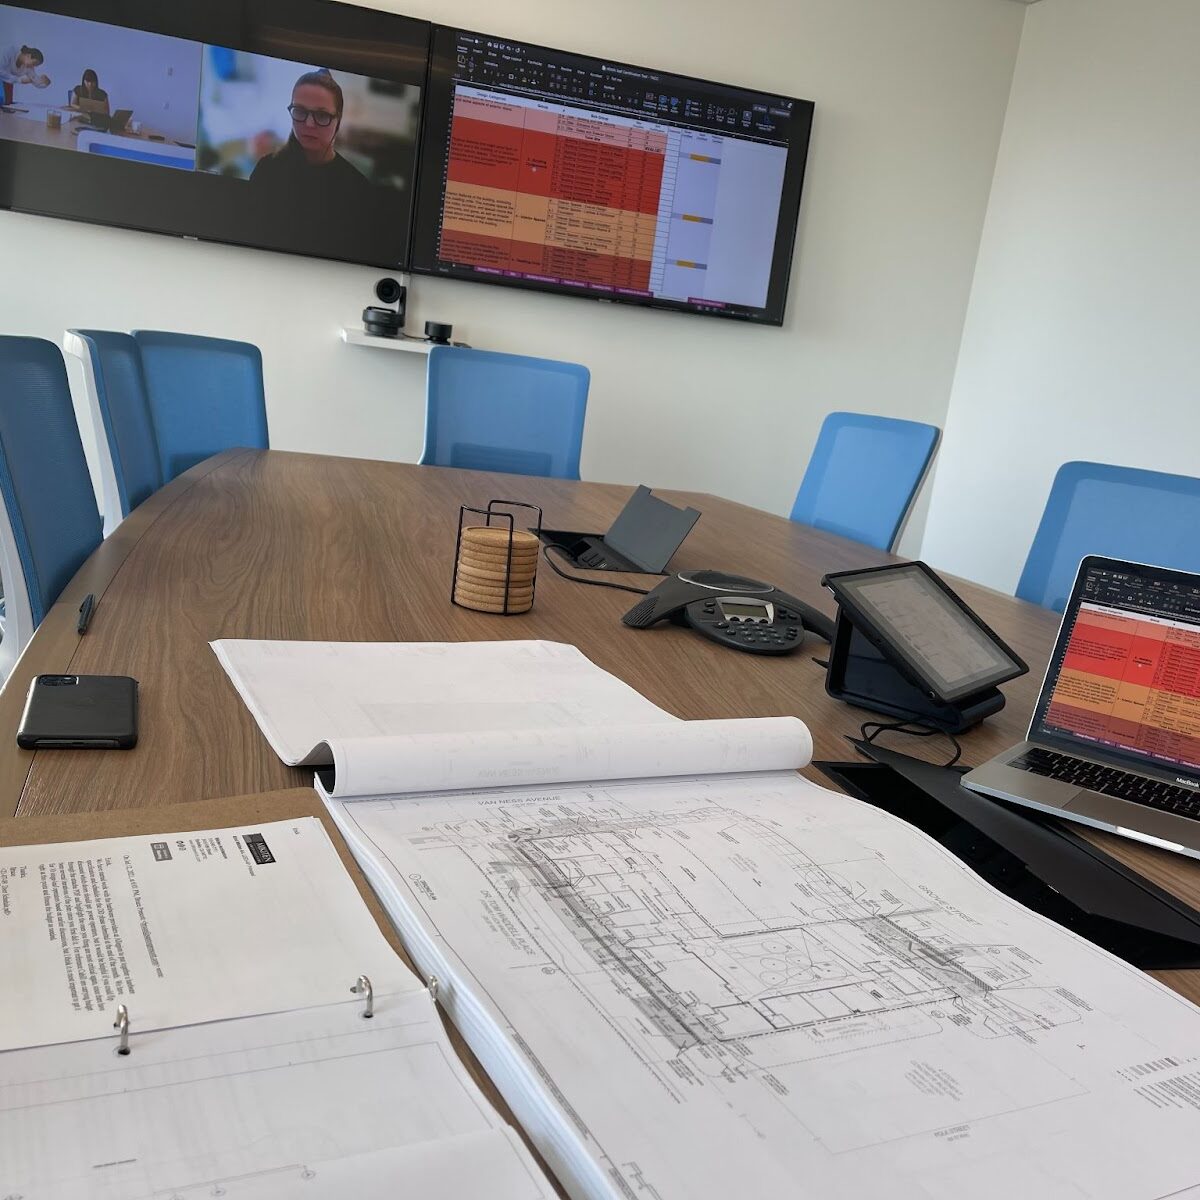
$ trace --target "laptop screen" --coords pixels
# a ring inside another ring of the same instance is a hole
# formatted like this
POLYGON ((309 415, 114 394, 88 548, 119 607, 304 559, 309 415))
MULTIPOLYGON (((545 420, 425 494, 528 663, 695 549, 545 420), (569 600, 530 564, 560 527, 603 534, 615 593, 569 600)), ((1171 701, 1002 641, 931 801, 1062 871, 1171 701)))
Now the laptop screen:
POLYGON ((1067 609, 1030 731, 1030 739, 1070 745, 1092 755, 1194 776, 1200 773, 1200 576, 1095 557, 1084 559, 1067 609))

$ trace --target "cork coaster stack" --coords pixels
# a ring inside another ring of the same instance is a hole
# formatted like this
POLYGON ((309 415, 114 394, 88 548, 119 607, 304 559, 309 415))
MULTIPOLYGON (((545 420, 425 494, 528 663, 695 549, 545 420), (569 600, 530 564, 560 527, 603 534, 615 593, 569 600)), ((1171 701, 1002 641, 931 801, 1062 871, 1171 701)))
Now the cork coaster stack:
POLYGON ((532 608, 540 542, 534 534, 505 527, 470 526, 462 528, 453 597, 456 604, 480 612, 506 614, 523 613, 532 608), (511 564, 508 556, 511 538, 511 564))

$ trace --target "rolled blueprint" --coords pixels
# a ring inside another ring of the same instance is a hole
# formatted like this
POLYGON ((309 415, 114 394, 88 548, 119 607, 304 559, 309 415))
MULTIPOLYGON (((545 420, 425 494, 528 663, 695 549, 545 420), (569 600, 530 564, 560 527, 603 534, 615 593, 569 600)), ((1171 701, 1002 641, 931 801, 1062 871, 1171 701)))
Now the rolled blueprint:
POLYGON ((335 768, 329 794, 338 799, 372 796, 635 779, 740 774, 798 769, 812 761, 812 737, 805 723, 794 717, 765 718, 673 722, 665 724, 620 724, 526 730, 479 731, 451 734, 422 734, 328 740, 335 768))

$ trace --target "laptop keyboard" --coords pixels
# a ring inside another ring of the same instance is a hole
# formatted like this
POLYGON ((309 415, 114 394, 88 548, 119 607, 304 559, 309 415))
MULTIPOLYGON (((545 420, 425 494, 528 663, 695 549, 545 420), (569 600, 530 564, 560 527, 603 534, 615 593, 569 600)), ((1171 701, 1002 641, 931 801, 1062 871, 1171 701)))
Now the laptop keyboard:
POLYGON ((1143 776, 1038 748, 1032 748, 1006 765, 1038 775, 1055 779, 1083 788, 1173 814, 1200 820, 1200 793, 1143 776))

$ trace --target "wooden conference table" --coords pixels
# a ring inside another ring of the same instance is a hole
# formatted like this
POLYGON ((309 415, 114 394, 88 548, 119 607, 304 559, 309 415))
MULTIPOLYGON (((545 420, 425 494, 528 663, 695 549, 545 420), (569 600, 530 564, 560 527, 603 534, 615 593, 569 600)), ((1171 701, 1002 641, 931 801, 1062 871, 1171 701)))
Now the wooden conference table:
MULTIPOLYGON (((79 133, 93 128, 82 120, 79 109, 69 106, 18 99, 5 111, 0 112, 0 138, 53 148, 77 150, 79 133), (60 116, 58 127, 51 128, 46 118, 49 112, 58 112, 60 116)), ((158 131, 139 122, 137 134, 128 129, 109 136, 150 145, 180 145, 175 140, 158 131)), ((112 105, 113 112, 117 112, 117 106, 112 105)))
MULTIPOLYGON (((535 609, 510 618, 473 613, 450 604, 458 506, 503 498, 542 505, 547 528, 605 530, 628 497, 631 488, 268 451, 232 450, 200 464, 142 504, 88 560, 43 622, 0 696, 0 815, 30 816, 152 806, 310 785, 310 773, 285 767, 271 750, 207 645, 218 638, 353 640, 469 640, 535 638, 568 642, 674 714, 687 719, 796 714, 811 727, 817 759, 854 759, 846 740, 870 716, 830 699, 812 651, 775 659, 736 653, 671 624, 630 631, 619 620, 637 598, 625 592, 570 583, 540 564, 535 609), (132 752, 21 752, 13 740, 29 681, 37 673, 132 674, 141 685, 140 743, 132 752), (78 607, 89 592, 99 601, 86 637, 76 634, 78 607)), ((819 582, 825 572, 884 563, 889 555, 714 496, 664 493, 704 514, 671 565, 677 570, 717 568, 770 581, 829 613, 834 607, 819 582)), ((977 763, 1023 737, 1058 623, 1056 615, 976 585, 953 581, 966 600, 1030 664, 1030 674, 1005 686, 1007 708, 961 738, 967 763, 977 763)), ((1200 907, 1200 863, 1096 832, 1096 843, 1192 905, 1200 907)), ((1200 1002, 1200 971, 1158 973, 1161 980, 1200 1002)), ((943 738, 895 740, 898 749, 935 758, 948 752, 943 738)), ((648 587, 656 580, 620 575, 620 580, 648 587)))

